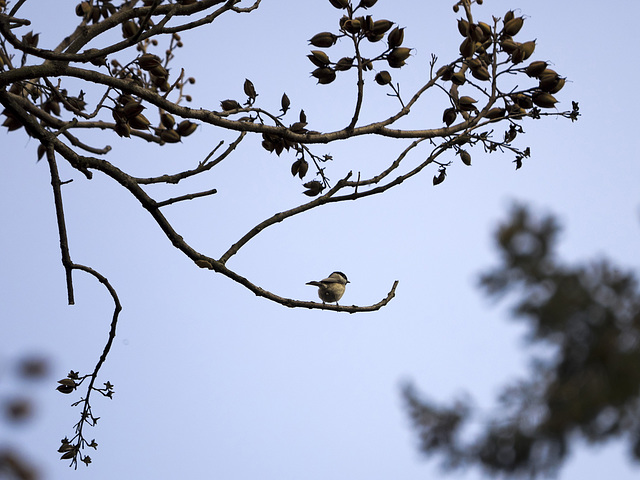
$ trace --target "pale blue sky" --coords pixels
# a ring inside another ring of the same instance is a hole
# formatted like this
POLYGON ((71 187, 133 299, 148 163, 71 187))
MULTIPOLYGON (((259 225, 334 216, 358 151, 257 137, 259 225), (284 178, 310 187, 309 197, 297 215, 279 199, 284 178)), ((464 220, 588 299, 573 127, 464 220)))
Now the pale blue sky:
MULTIPOLYGON (((546 2, 487 0, 475 10, 477 19, 486 21, 515 7, 527 17, 521 36, 537 40, 535 58, 553 61, 553 68, 569 79, 558 96, 560 109, 570 109, 571 100, 579 100, 582 117, 576 124, 559 118, 525 122, 520 147, 531 146, 532 156, 517 173, 510 156, 472 150, 473 167, 466 167, 456 158, 443 185, 431 186, 432 170, 385 195, 341 205, 329 205, 265 230, 229 262, 229 267, 282 296, 313 300, 316 292, 304 283, 342 269, 351 281, 343 302, 364 305, 380 301, 396 279, 400 281, 395 300, 377 313, 353 315, 288 309, 258 298, 232 281, 196 267, 172 247, 147 214, 118 186, 98 173, 91 182, 61 165, 62 179, 75 179, 63 189, 72 258, 105 274, 117 290, 124 306, 115 343, 99 380, 115 384, 114 400, 95 398, 93 408, 101 423, 86 435, 100 444, 92 466, 74 472, 56 458, 60 438, 71 433, 80 413, 68 405, 79 397, 59 395, 52 385, 33 390, 40 412, 28 428, 6 430, 10 438, 23 446, 49 479, 166 478, 368 480, 443 478, 435 461, 424 462, 402 406, 399 384, 410 379, 429 397, 445 402, 466 391, 488 410, 503 383, 526 373, 527 358, 522 326, 508 320, 507 305, 489 303, 476 288, 478 272, 497 263, 491 235, 512 200, 525 202, 542 211, 556 213, 564 226, 559 253, 569 262, 605 256, 640 273, 640 167, 634 117, 639 105, 630 82, 640 73, 637 63, 630 61, 629 32, 635 32, 640 7, 633 1, 546 2)), ((94 279, 75 272, 76 306, 68 307, 47 166, 35 162, 37 145, 22 132, 2 132, 3 158, 0 162, 0 273, 0 310, 4 319, 0 343, 0 362, 7 363, 25 351, 45 352, 52 359, 55 380, 71 370, 91 371, 106 340, 112 307, 106 292, 94 279)), ((195 103, 214 109, 225 98, 241 99, 244 78, 253 80, 262 106, 277 110, 283 91, 291 98, 293 113, 304 107, 312 130, 340 129, 351 117, 355 80, 349 71, 330 86, 315 86, 306 40, 319 31, 335 29, 340 13, 326 0, 264 0, 261 9, 250 15, 226 17, 197 33, 183 35, 186 47, 176 63, 198 79, 191 92, 195 103)), ((258 137, 246 140, 233 156, 200 180, 157 191, 169 196, 217 187, 219 194, 164 209, 179 231, 196 249, 216 257, 257 222, 306 200, 297 181, 288 173, 293 157, 266 154, 258 137)), ((391 71, 406 95, 426 79, 431 52, 443 61, 456 57, 460 38, 450 1, 380 0, 370 14, 405 26, 405 45, 416 48, 405 69, 391 71)), ((115 148, 106 159, 135 173, 176 171, 196 165, 226 134, 204 126, 182 144, 158 148, 135 141, 98 137, 115 148)), ((314 148, 317 153, 331 153, 335 159, 326 172, 335 181, 350 170, 370 173, 391 161, 407 143, 389 139, 362 138, 314 148)), ((598 449, 580 445, 558 478, 637 478, 620 444, 598 449)), ((68 11, 72 21, 75 2, 61 1, 46 5, 32 0, 23 8, 38 7, 33 30, 43 32, 40 46, 51 46, 64 25, 50 25, 51 14, 68 11)), ((412 126, 441 126, 443 96, 435 95, 415 106, 412 126)), ((370 77, 365 118, 384 118, 396 105, 370 77)), ((22 387, 0 376, 0 396, 22 387)), ((471 480, 483 478, 477 470, 445 478, 471 480)), ((346 41, 333 48, 348 55, 346 41)))

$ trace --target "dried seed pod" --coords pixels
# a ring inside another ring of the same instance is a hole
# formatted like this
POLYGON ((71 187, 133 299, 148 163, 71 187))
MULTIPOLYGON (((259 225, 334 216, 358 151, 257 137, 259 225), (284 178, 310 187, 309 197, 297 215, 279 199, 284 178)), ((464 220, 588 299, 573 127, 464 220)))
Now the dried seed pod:
POLYGON ((180 142, 181 138, 177 131, 165 129, 160 132, 160 137, 163 142, 170 143, 176 143, 180 142))
POLYGON ((485 40, 483 31, 478 25, 474 24, 470 24, 469 27, 469 35, 474 41, 478 42, 482 42, 485 40))
POLYGON ((519 106, 525 109, 529 109, 533 107, 533 102, 531 98, 527 95, 519 93, 520 94, 515 94, 511 96, 512 101, 519 106))
POLYGON ((558 74, 554 70, 547 68, 540 74, 538 78, 540 82, 538 87, 543 91, 550 92, 556 88, 560 82, 560 78, 558 74))
POLYGON ((41 142, 38 146, 37 151, 37 161, 39 161, 42 159, 46 152, 46 148, 41 142))
POLYGON ((523 17, 516 17, 508 21, 504 24, 503 33, 510 36, 515 36, 519 32, 523 25, 524 20, 523 17))
POLYGON ((517 49, 518 45, 517 43, 513 41, 510 37, 504 37, 500 42, 500 46, 502 47, 503 51, 507 53, 507 54, 511 54, 517 49))
POLYGON ((472 75, 477 79, 482 81, 486 81, 490 80, 491 76, 487 68, 483 66, 474 69, 472 69, 472 75))
MULTIPOLYGON (((64 394, 69 394, 73 392, 74 388, 74 387, 64 385, 60 385, 55 389, 64 394)), ((66 454, 68 456, 65 458, 72 458, 75 454, 75 452, 71 451, 66 453, 61 457, 64 459, 66 454)))
POLYGON ((526 114, 526 110, 516 104, 512 104, 509 108, 509 117, 515 119, 519 119, 525 116, 526 114))
POLYGON ((523 51, 523 59, 525 60, 529 58, 533 53, 535 49, 535 40, 531 41, 524 42, 519 48, 523 51))
POLYGON ((443 122, 448 126, 450 126, 455 120, 457 116, 457 112, 455 108, 451 107, 444 110, 443 115, 443 122))
POLYGON ((229 99, 222 101, 221 102, 221 107, 223 111, 229 111, 236 110, 241 108, 241 106, 237 101, 229 99))
POLYGON ((174 127, 175 123, 175 119, 172 114, 168 113, 165 112, 160 115, 161 125, 168 129, 172 129, 174 127))
POLYGON ((152 67, 149 71, 152 75, 156 77, 161 79, 165 79, 168 78, 168 71, 162 65, 159 65, 152 67))
POLYGON ((457 24, 459 32, 463 37, 467 37, 469 33, 469 22, 466 20, 462 18, 458 20, 457 24))
POLYGON ((537 92, 533 94, 533 103, 542 108, 553 108, 558 101, 551 94, 544 92, 537 92))
POLYGON ((524 59, 524 52, 521 47, 523 45, 518 43, 516 49, 512 52, 511 56, 511 60, 514 64, 518 64, 522 62, 524 59))
POLYGON ((150 121, 142 114, 139 114, 129 119, 129 125, 133 128, 137 130, 144 130, 148 129, 150 125, 150 121))
POLYGON ((557 83, 554 87, 550 89, 548 93, 549 93, 553 94, 558 92, 564 87, 565 83, 565 78, 561 77, 559 77, 558 76, 557 83))
POLYGON ((461 150, 463 149, 459 150, 460 157, 463 163, 468 166, 471 166, 471 157, 469 153, 465 150, 461 150))
POLYGON ((400 46, 404 39, 404 28, 395 27, 389 34, 388 37, 388 46, 392 49, 400 46))
POLYGON ((312 76, 318 80, 318 84, 328 84, 334 81, 336 77, 336 73, 333 69, 326 67, 320 67, 311 72, 312 76))
POLYGON ((302 185, 307 189, 303 193, 308 196, 317 196, 323 190, 323 186, 321 182, 316 180, 313 180, 302 185))
POLYGON ((312 63, 317 67, 324 67, 330 64, 330 60, 328 56, 325 52, 318 50, 312 50, 310 55, 306 55, 312 63))
POLYGON ((374 22, 373 17, 369 15, 365 17, 359 17, 362 23, 363 27, 363 29, 367 32, 372 32, 374 27, 374 22))
POLYGON ((483 32, 483 37, 484 35, 485 40, 490 39, 492 35, 492 31, 491 26, 484 22, 478 22, 478 26, 480 27, 483 32))
POLYGON ((349 5, 349 1, 347 0, 329 0, 332 5, 333 6, 338 9, 343 9, 347 7, 349 5))
POLYGON ((283 95, 281 99, 281 108, 280 110, 284 113, 286 113, 290 107, 290 100, 286 94, 287 93, 283 93, 283 95))
POLYGON ((373 22, 373 28, 370 30, 376 35, 378 35, 386 33, 393 26, 393 22, 390 21, 385 19, 381 19, 383 20, 378 20, 373 22))
POLYGON ((458 99, 459 108, 464 111, 468 111, 477 110, 474 104, 478 101, 468 96, 463 96, 458 99))
POLYGON ((164 92, 165 92, 169 91, 170 87, 166 77, 157 77, 152 75, 151 77, 152 83, 155 87, 164 92))
POLYGON ((377 42, 383 39, 384 38, 384 34, 383 33, 379 34, 377 34, 373 32, 367 32, 366 35, 367 40, 373 43, 377 42))
POLYGON ((452 83, 459 86, 463 85, 466 81, 465 75, 462 71, 458 71, 453 74, 450 79, 452 83))
POLYGON ((121 137, 130 138, 131 128, 128 123, 116 122, 115 128, 115 132, 121 137))
POLYGON ((432 182, 434 186, 440 184, 445 180, 446 176, 446 169, 445 169, 441 167, 437 175, 434 176, 432 182))
POLYGON ((98 23, 100 19, 101 15, 101 11, 100 7, 96 6, 93 6, 90 14, 92 23, 98 23))
POLYGON ((77 386, 75 381, 73 379, 69 378, 63 378, 63 379, 58 381, 57 383, 67 386, 75 387, 77 386))
POLYGON ((292 164, 291 168, 291 172, 293 176, 298 175, 301 180, 305 176, 307 172, 309 167, 308 162, 302 158, 297 160, 292 164))
POLYGON ((337 36, 329 32, 322 32, 313 36, 309 41, 311 45, 321 48, 326 48, 330 47, 335 44, 337 40, 337 36))
POLYGON ((352 57, 343 57, 336 63, 334 67, 336 71, 346 71, 350 69, 353 65, 354 58, 352 57))
POLYGON ((506 109, 497 107, 494 107, 487 112, 485 116, 489 119, 496 119, 504 117, 506 113, 506 109))
POLYGON ((132 101, 125 104, 121 111, 124 116, 129 119, 138 115, 142 113, 145 108, 140 102, 132 101))
POLYGON ((86 1, 84 1, 77 5, 76 6, 75 11, 77 16, 83 17, 86 16, 88 17, 91 12, 92 8, 90 2, 86 1))
POLYGON ((461 44, 459 48, 460 54, 465 58, 472 57, 475 52, 476 48, 476 43, 470 36, 465 38, 465 40, 461 44))
POLYGON ((131 20, 126 20, 122 25, 122 32, 124 37, 126 38, 130 38, 137 34, 139 30, 139 28, 135 22, 131 20))
POLYGON ((305 122, 294 122, 294 123, 290 125, 289 129, 293 132, 298 133, 304 133, 306 130, 305 126, 306 128, 307 123, 305 122))
POLYGON ((58 102, 50 99, 50 100, 46 101, 43 107, 45 111, 54 115, 59 116, 61 112, 60 106, 58 102))
POLYGON ((454 73, 453 67, 450 65, 445 65, 441 67, 437 71, 436 75, 441 77, 443 81, 447 81, 451 80, 454 73))
POLYGON ((243 86, 244 93, 251 99, 254 100, 257 96, 254 85, 253 84, 249 79, 245 79, 243 86))
POLYGON ((510 21, 515 18, 515 16, 513 10, 509 10, 505 15, 503 21, 504 24, 508 23, 510 21))
POLYGON ((197 129, 198 125, 188 120, 183 120, 178 124, 177 128, 177 132, 181 137, 185 137, 191 135, 197 129))
POLYGON ((385 85, 390 83, 392 79, 390 74, 387 70, 377 73, 374 79, 379 85, 385 85))
POLYGON ((465 63, 472 69, 477 68, 483 65, 481 60, 477 58, 469 58, 465 60, 465 63))
POLYGON ((345 31, 352 34, 356 34, 361 30, 362 24, 360 20, 356 18, 357 19, 349 19, 346 17, 342 17, 346 20, 340 24, 341 28, 345 31))
POLYGON ((406 47, 397 47, 390 51, 387 57, 387 60, 391 68, 399 68, 405 64, 405 60, 410 56, 411 49, 406 47))
POLYGON ((309 165, 305 160, 302 160, 302 161, 299 168, 298 173, 299 178, 301 179, 305 177, 308 171, 309 165))
POLYGON ((544 61, 533 61, 525 70, 525 72, 529 77, 538 78, 541 73, 547 68, 548 64, 544 61))
POLYGON ((39 40, 39 34, 33 34, 33 31, 31 31, 26 34, 22 36, 22 42, 27 45, 31 47, 37 47, 39 40))

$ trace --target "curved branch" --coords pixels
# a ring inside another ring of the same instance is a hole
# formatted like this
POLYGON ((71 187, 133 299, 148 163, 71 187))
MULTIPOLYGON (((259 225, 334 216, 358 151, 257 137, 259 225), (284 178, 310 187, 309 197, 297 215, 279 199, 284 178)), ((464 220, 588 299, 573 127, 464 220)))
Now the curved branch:
POLYGON ((328 202, 333 195, 346 185, 347 180, 353 173, 349 172, 346 177, 338 181, 334 187, 330 189, 327 193, 307 203, 283 212, 280 212, 265 220, 254 227, 223 254, 218 261, 220 264, 226 264, 230 257, 234 255, 253 238, 266 228, 293 216, 304 212, 328 202))

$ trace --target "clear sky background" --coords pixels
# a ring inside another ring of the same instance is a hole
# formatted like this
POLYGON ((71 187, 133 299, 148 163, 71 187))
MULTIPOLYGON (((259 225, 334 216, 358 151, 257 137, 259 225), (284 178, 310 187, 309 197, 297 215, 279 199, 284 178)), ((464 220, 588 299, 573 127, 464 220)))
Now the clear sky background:
MULTIPOLYGON (((73 472, 56 454, 61 437, 72 436, 80 412, 68 405, 79 396, 58 394, 53 383, 71 370, 92 371, 106 340, 113 306, 105 290, 91 277, 74 272, 77 306, 67 306, 48 167, 35 161, 37 144, 22 132, 0 131, 3 152, 0 164, 0 363, 0 400, 20 391, 35 396, 38 409, 34 420, 20 429, 1 424, 2 437, 21 447, 48 479, 177 478, 213 478, 225 480, 482 479, 478 470, 442 475, 436 460, 424 461, 400 399, 400 385, 410 379, 429 398, 447 402, 467 392, 488 413, 495 407, 495 397, 504 383, 527 374, 528 353, 522 325, 509 319, 507 304, 489 302, 477 288, 478 273, 498 263, 491 234, 514 200, 557 215, 564 226, 559 253, 568 263, 606 257, 640 274, 640 168, 635 115, 639 107, 634 85, 640 72, 633 53, 640 3, 625 0, 572 2, 487 0, 474 11, 477 20, 489 21, 513 8, 526 17, 521 39, 538 39, 534 59, 548 60, 569 82, 557 96, 563 111, 579 100, 582 116, 576 124, 561 118, 522 122, 526 132, 517 145, 531 147, 532 155, 516 173, 512 156, 471 151, 474 166, 466 167, 456 158, 443 185, 431 186, 432 170, 379 197, 320 208, 267 229, 230 261, 229 266, 263 287, 285 297, 315 300, 316 290, 303 284, 341 269, 351 281, 343 303, 365 305, 378 302, 399 279, 396 298, 380 312, 354 315, 288 309, 256 297, 238 284, 197 267, 173 248, 143 209, 116 184, 98 173, 91 181, 61 165, 62 180, 74 178, 63 190, 73 260, 93 267, 109 278, 124 305, 114 346, 98 380, 115 384, 114 400, 95 397, 92 407, 101 422, 85 434, 99 443, 92 466, 73 472), (49 356, 52 369, 49 385, 23 385, 12 376, 8 366, 30 351, 49 356)), ((341 129, 351 117, 355 86, 354 73, 341 74, 330 86, 315 86, 307 39, 323 30, 336 30, 340 13, 326 0, 266 0, 253 15, 230 15, 199 31, 183 35, 185 47, 173 64, 198 80, 190 90, 195 104, 214 109, 227 97, 243 101, 243 79, 253 80, 260 105, 276 111, 283 91, 292 99, 291 123, 303 107, 313 130, 341 129)), ((305 201, 299 182, 288 173, 293 157, 268 155, 258 137, 247 139, 238 151, 203 179, 156 190, 161 198, 217 187, 219 194, 164 209, 179 231, 196 249, 216 257, 260 220, 305 201)), ((369 13, 405 26, 405 45, 415 48, 408 66, 391 72, 406 96, 427 78, 431 52, 441 64, 457 57, 460 40, 451 1, 381 0, 369 13)), ((138 141, 94 135, 95 142, 115 147, 106 159, 135 174, 173 172, 197 165, 226 134, 205 125, 181 145, 151 146, 138 141)), ((326 171, 334 182, 351 170, 371 174, 389 164, 408 143, 390 139, 362 138, 314 148, 335 158, 326 171)), ((622 443, 595 448, 578 443, 558 478, 638 478, 622 443)), ((26 2, 23 15, 34 15, 34 32, 42 32, 40 46, 56 45, 74 21, 75 1, 41 2, 26 2)), ((444 96, 433 94, 417 105, 408 124, 421 128, 440 127, 444 96)), ((364 118, 385 118, 397 106, 370 74, 364 118)), ((350 54, 345 41, 328 51, 332 58, 350 54)), ((410 161, 418 162, 427 155, 423 150, 410 161)))

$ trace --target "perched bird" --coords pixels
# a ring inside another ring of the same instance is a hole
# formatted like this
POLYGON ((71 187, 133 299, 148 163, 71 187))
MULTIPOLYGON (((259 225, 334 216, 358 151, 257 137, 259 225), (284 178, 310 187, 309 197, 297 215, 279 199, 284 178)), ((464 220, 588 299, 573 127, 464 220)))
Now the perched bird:
POLYGON ((344 273, 337 271, 332 273, 326 278, 320 281, 312 281, 305 284, 319 287, 318 288, 318 296, 324 302, 334 302, 338 303, 345 291, 346 285, 349 281, 344 273))

